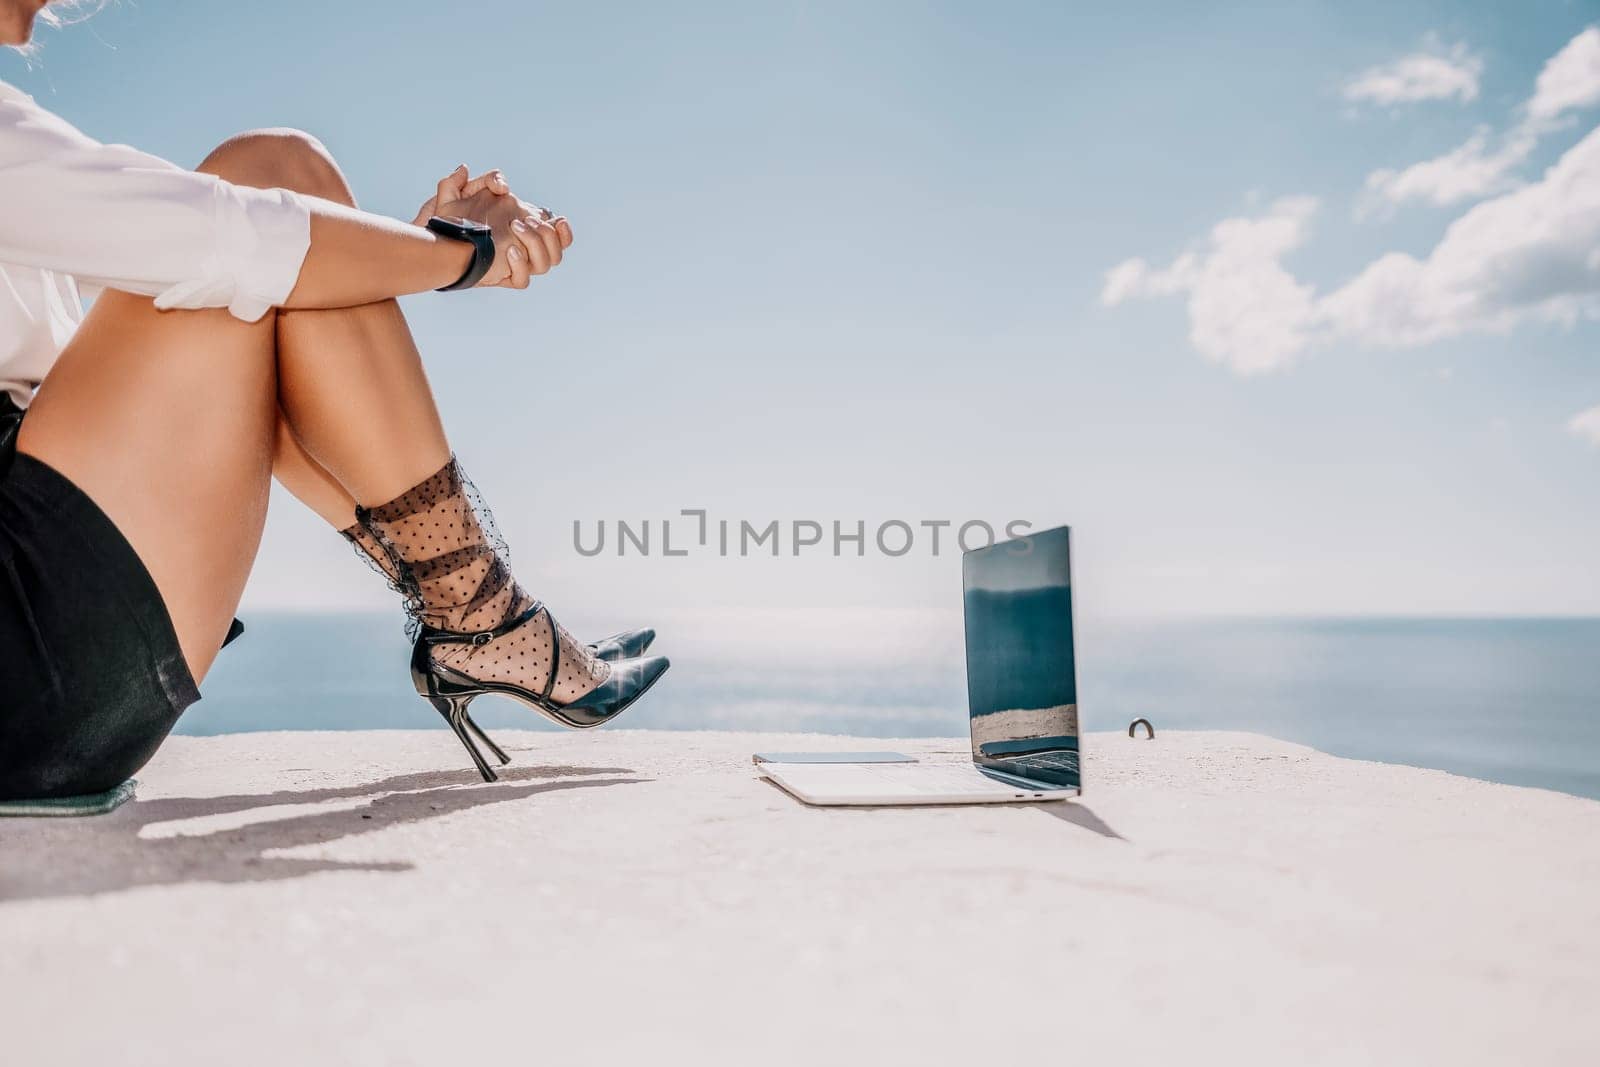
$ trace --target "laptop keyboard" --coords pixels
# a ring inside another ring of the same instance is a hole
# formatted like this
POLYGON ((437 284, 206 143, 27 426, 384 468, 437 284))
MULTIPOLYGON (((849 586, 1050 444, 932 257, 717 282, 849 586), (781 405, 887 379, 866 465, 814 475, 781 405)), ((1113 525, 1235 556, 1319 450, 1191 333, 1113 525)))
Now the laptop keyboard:
POLYGON ((1080 770, 1079 754, 1075 752, 1063 751, 1005 758, 1003 762, 1004 769, 1059 772, 1078 774, 1080 770))

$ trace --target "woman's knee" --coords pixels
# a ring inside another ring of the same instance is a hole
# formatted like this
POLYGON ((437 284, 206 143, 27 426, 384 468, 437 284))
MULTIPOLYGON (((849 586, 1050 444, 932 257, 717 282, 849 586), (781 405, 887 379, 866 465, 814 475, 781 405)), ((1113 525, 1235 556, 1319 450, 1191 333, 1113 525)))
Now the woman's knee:
POLYGON ((237 184, 267 188, 285 188, 352 206, 356 203, 348 183, 334 158, 322 142, 307 132, 291 128, 281 127, 247 131, 230 137, 209 154, 196 170, 214 174, 237 184))

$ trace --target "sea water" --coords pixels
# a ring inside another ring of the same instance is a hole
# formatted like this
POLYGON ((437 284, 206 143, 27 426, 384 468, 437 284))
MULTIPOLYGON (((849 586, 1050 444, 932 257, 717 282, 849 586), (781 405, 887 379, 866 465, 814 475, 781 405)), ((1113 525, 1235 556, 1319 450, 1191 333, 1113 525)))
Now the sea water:
MULTIPOLYGON (((1335 755, 1444 769, 1466 775, 1600 798, 1600 619, 1261 619, 1080 626, 1078 665, 1080 716, 1085 730, 1124 729, 1132 718, 1147 717, 1157 728, 1247 730, 1307 744, 1335 755)), ((672 671, 623 720, 631 728, 822 732, 867 737, 963 736, 967 729, 963 663, 959 656, 844 666, 812 661, 800 650, 754 663, 675 654, 672 671)), ((281 615, 249 614, 247 636, 223 652, 204 686, 205 698, 181 719, 178 733, 207 734, 262 730, 444 728, 436 713, 410 688, 405 638, 393 615, 281 615)), ((551 728, 542 719, 501 698, 483 698, 472 710, 482 725, 551 728)))

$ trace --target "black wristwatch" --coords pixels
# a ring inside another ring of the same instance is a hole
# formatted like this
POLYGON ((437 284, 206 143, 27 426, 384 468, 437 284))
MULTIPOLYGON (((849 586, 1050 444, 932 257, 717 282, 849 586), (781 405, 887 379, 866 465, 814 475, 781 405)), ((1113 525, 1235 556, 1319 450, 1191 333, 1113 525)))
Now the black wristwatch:
POLYGON ((475 252, 473 260, 461 277, 450 285, 441 287, 436 291, 452 291, 474 287, 485 275, 495 260, 495 245, 490 227, 483 223, 456 217, 432 216, 425 225, 428 230, 441 236, 467 242, 473 245, 475 252))

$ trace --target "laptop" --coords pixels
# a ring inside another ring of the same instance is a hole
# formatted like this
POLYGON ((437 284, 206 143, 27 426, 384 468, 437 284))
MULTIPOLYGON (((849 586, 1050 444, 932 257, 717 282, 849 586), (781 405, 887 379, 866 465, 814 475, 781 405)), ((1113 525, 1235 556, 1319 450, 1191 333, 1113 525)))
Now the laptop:
POLYGON ((863 806, 1039 802, 1074 798, 1081 793, 1069 528, 1061 527, 966 552, 963 558, 965 639, 972 763, 957 766, 896 762, 758 762, 760 773, 808 805, 863 806))

